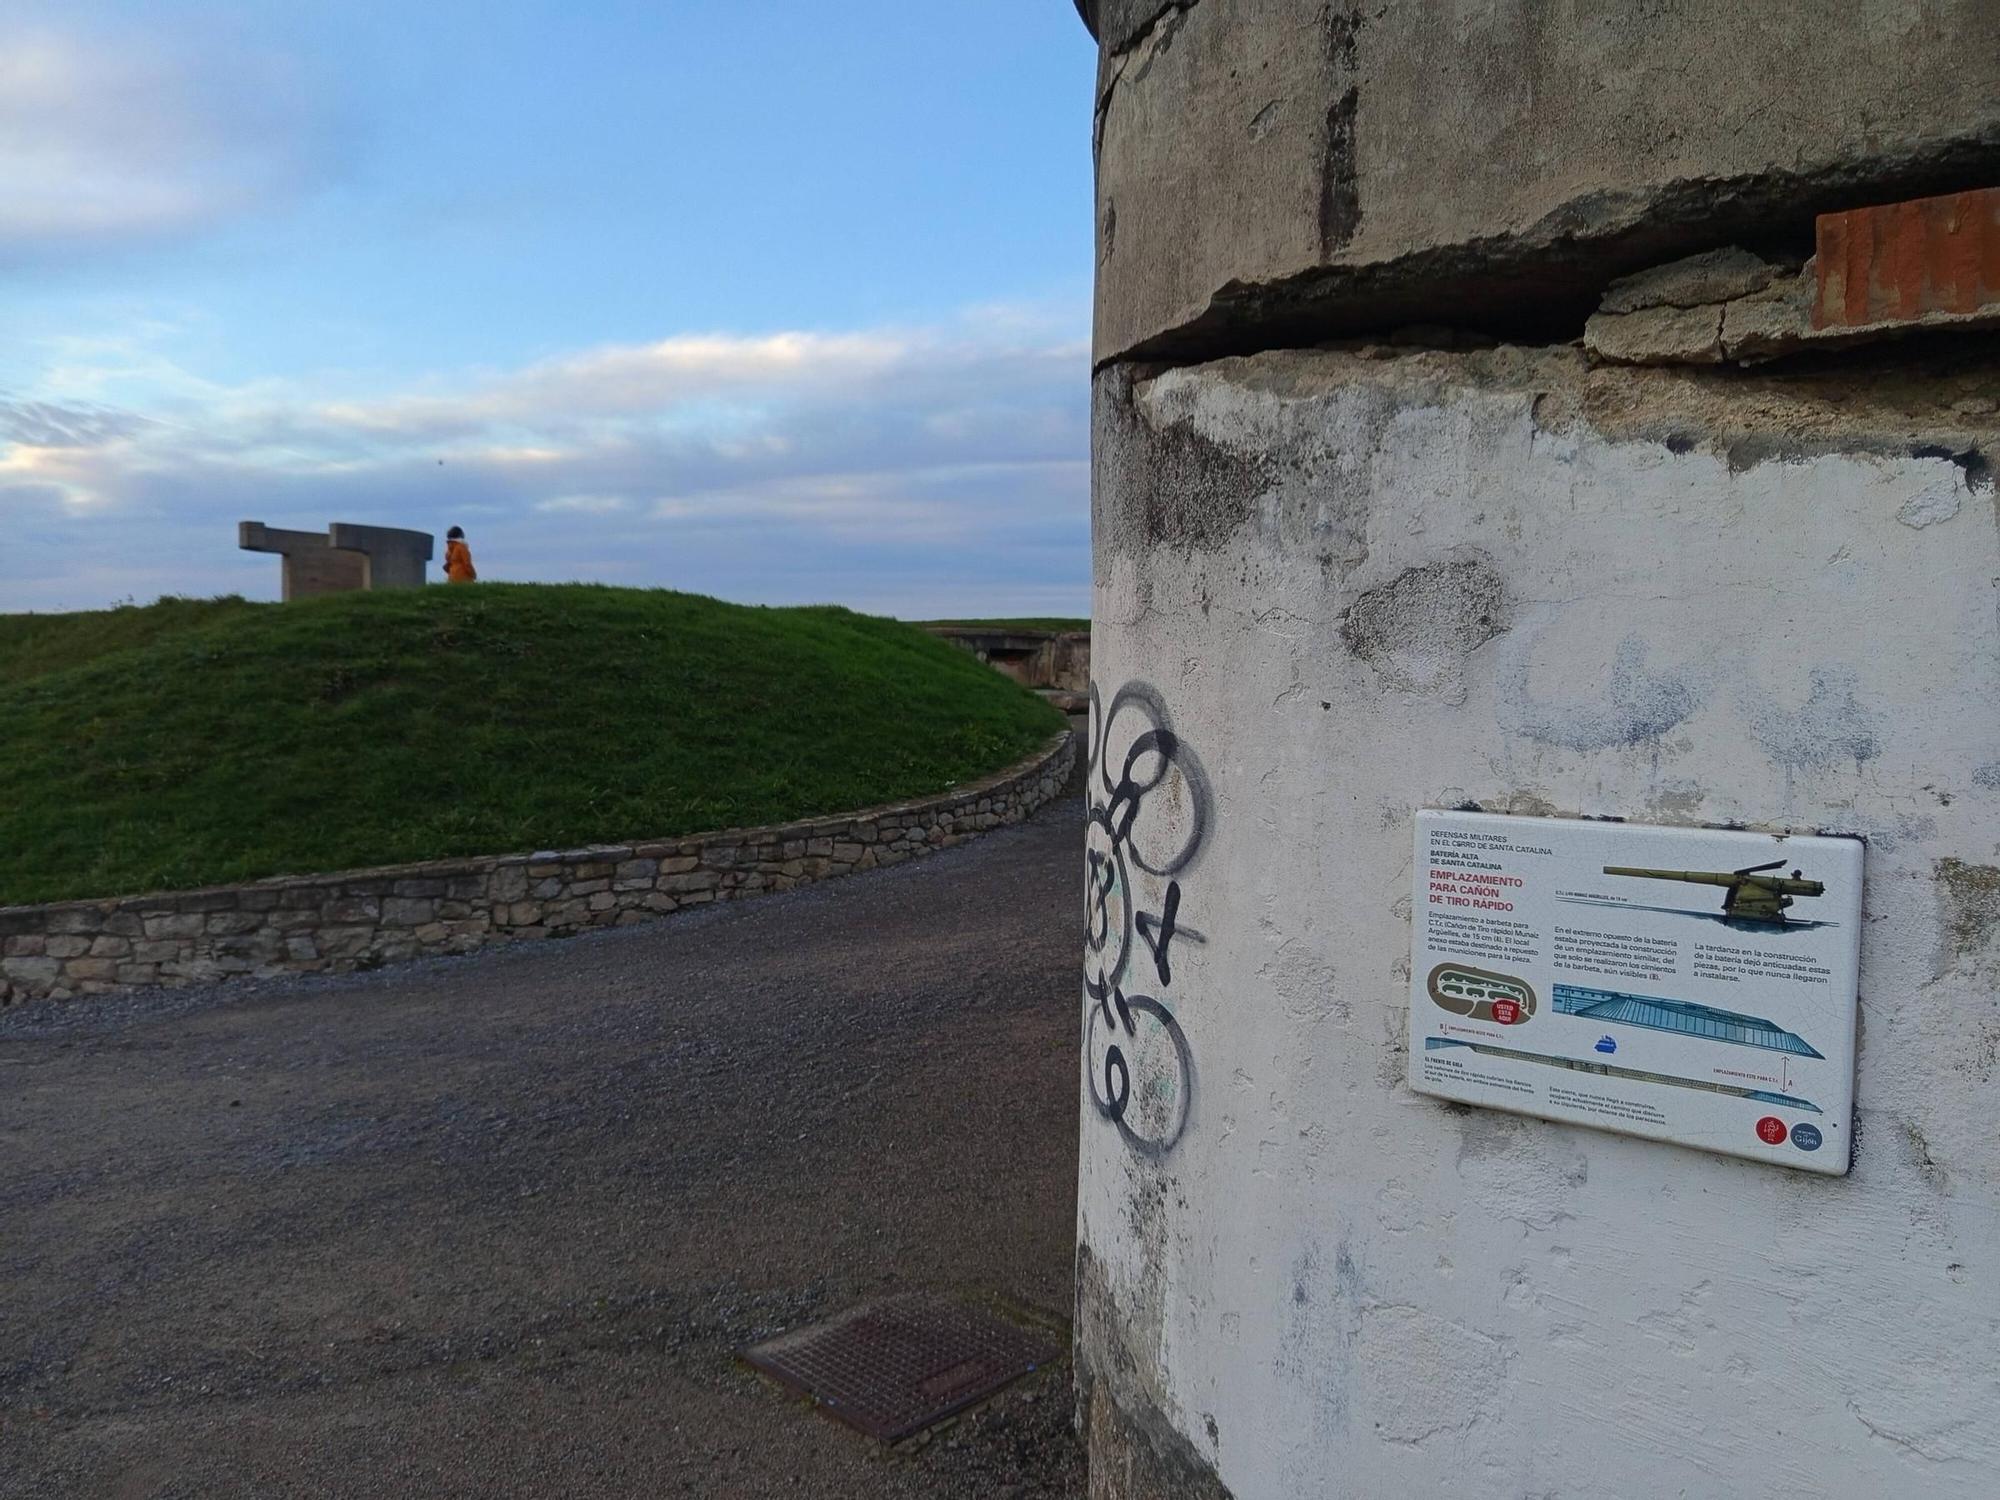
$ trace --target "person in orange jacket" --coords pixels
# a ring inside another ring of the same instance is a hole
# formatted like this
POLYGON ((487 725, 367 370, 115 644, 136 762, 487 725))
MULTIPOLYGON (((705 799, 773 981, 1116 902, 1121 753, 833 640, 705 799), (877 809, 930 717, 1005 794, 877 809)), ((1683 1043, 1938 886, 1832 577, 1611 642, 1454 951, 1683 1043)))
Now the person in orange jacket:
POLYGON ((463 528, 453 525, 448 531, 443 567, 447 580, 452 583, 476 582, 477 576, 469 548, 464 539, 463 528))

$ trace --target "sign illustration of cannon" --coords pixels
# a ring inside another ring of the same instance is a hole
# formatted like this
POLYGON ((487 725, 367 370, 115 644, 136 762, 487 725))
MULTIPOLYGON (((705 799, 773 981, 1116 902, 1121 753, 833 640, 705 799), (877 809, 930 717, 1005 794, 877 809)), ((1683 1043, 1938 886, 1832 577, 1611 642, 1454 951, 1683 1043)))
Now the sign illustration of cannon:
POLYGON ((1782 870, 1786 862, 1782 859, 1729 872, 1683 871, 1635 867, 1603 866, 1606 875, 1726 887, 1722 914, 1725 919, 1769 923, 1783 923, 1795 897, 1821 897, 1825 891, 1824 882, 1804 878, 1802 870, 1793 869, 1789 876, 1767 873, 1782 870))

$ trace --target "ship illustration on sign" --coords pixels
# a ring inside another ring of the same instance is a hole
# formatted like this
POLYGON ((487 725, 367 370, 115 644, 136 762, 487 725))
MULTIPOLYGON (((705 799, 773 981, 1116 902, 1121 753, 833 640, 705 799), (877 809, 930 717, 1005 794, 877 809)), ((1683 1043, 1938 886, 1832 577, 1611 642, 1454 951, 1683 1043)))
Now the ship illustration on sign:
POLYGON ((1722 912, 1723 920, 1762 924, 1787 924, 1793 920, 1785 915, 1796 897, 1816 898, 1825 894, 1824 882, 1805 878, 1802 870, 1793 869, 1789 876, 1768 873, 1783 870, 1785 859, 1725 872, 1671 870, 1604 865, 1604 875, 1725 887, 1722 912))

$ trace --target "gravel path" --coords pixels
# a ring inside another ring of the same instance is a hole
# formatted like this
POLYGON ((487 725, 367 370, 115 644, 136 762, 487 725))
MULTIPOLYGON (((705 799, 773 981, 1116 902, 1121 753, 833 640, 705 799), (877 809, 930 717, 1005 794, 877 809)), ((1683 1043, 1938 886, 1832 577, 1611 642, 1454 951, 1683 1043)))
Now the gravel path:
POLYGON ((911 1452, 889 1453, 794 1401, 734 1361, 737 1346, 888 1290, 943 1288, 1063 1319, 1071 1303, 1077 1113, 1077 868, 1082 803, 1071 796, 1032 821, 922 862, 657 924, 358 976, 0 1012, 0 1496, 1081 1496, 1066 1361, 911 1452))

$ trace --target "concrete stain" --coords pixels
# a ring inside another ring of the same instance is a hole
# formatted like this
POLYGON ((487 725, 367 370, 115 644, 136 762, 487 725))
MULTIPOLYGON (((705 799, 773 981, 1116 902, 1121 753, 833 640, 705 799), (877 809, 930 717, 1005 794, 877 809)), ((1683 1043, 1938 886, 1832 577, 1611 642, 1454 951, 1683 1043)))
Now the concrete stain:
POLYGON ((1282 99, 1272 99, 1259 109, 1251 121, 1249 127, 1250 140, 1256 141, 1261 140, 1275 128, 1286 101, 1282 99))
POLYGON ((1706 791, 1699 783, 1676 780, 1659 786, 1648 798, 1648 808, 1656 816, 1669 819, 1691 819, 1700 811, 1706 800, 1706 791))
POLYGON ((1511 731, 1541 742, 1583 752, 1622 748, 1657 740, 1692 716, 1701 703, 1703 692, 1691 674, 1680 671, 1653 672, 1646 669, 1647 643, 1639 636, 1627 636, 1616 649, 1606 690, 1598 700, 1538 701, 1527 686, 1529 664, 1525 659, 1502 681, 1501 721, 1511 731))
POLYGON ((1942 929, 1945 947, 1943 968, 1948 969, 1983 952, 1993 941, 1996 931, 2000 931, 2000 867, 1965 862, 1954 857, 1939 860, 1934 870, 1942 907, 1942 929))
POLYGON ((1274 485, 1274 463, 1267 453, 1225 445, 1200 432, 1192 422, 1168 415, 1152 422, 1134 408, 1128 379, 1109 376, 1099 379, 1096 422, 1103 463, 1124 476, 1115 488, 1120 515, 1095 517, 1097 527, 1145 548, 1205 552, 1218 548, 1235 532, 1254 500, 1274 485))
POLYGON ((1138 1358, 1125 1339, 1131 1323, 1114 1297, 1106 1269, 1083 1241, 1078 1246, 1076 1319, 1078 1406, 1090 1459, 1091 1493, 1100 1500, 1144 1500, 1168 1496, 1197 1500, 1232 1500, 1230 1493, 1164 1408, 1152 1366, 1138 1358))
POLYGON ((1754 737, 1772 762, 1791 772, 1820 772, 1851 762, 1858 765, 1881 754, 1885 716, 1865 706, 1856 695, 1857 677, 1851 668, 1828 664, 1810 669, 1806 699, 1797 710, 1785 710, 1766 697, 1758 696, 1743 704, 1754 737))
POLYGON ((1967 493, 1990 492, 1994 489, 1993 465, 1989 457, 1975 444, 1956 449, 1947 444, 1917 444, 1910 449, 1911 456, 1921 458, 1935 458, 1953 464, 1960 472, 1967 493))
POLYGON ((1505 1401, 1507 1350, 1499 1339, 1412 1305, 1393 1305, 1370 1309, 1359 1330, 1356 1353, 1362 1367, 1377 1371, 1406 1373, 1413 1378, 1379 1378, 1373 1382, 1368 1404, 1374 1432, 1383 1442, 1412 1447, 1432 1438, 1463 1432, 1505 1401))
POLYGON ((1358 1271, 1344 1241, 1336 1248, 1330 1288, 1327 1283, 1321 1246, 1309 1242, 1291 1260, 1281 1319, 1276 1364, 1293 1383, 1310 1392, 1310 1423, 1322 1439, 1331 1440, 1347 1430, 1351 1417, 1349 1384, 1343 1376, 1350 1364, 1353 1338, 1361 1319, 1364 1293, 1358 1271))
POLYGON ((1923 1181, 1934 1189, 1942 1190, 1947 1186, 1946 1169, 1934 1157, 1929 1140, 1919 1124, 1911 1119, 1903 1118, 1898 1121, 1902 1128, 1909 1161, 1923 1181))
MULTIPOLYGON (((1332 256, 1352 242, 1362 215, 1356 154, 1355 127, 1359 101, 1358 89, 1352 84, 1334 98, 1326 114, 1320 178, 1319 233, 1322 256, 1332 256)), ((1357 7, 1340 12, 1329 7, 1327 18, 1329 55, 1334 71, 1353 75, 1356 63, 1356 33, 1362 21, 1357 7)))
POLYGON ((1934 486, 1906 501, 1897 511, 1896 518, 1903 525, 1920 530, 1926 527, 1954 519, 1961 511, 1963 494, 1955 483, 1952 487, 1934 486))
POLYGON ((1319 229, 1322 255, 1331 256, 1352 242, 1361 216, 1355 155, 1355 120, 1358 104, 1358 91, 1351 86, 1329 106, 1325 126, 1324 162, 1321 174, 1321 194, 1319 229))
POLYGON ((1505 579, 1484 555, 1478 554, 1405 570, 1389 583, 1363 593, 1348 611, 1339 633, 1350 653, 1370 664, 1390 688, 1456 704, 1466 700, 1465 668, 1474 650, 1508 629, 1510 610, 1505 579))

